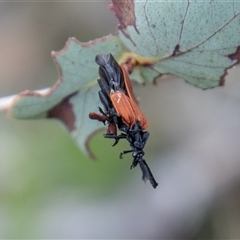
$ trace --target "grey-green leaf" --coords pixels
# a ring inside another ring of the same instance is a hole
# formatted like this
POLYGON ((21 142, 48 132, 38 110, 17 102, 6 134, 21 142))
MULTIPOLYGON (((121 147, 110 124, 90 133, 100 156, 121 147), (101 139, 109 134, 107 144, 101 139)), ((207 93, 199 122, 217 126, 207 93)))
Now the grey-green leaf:
POLYGON ((57 66, 59 74, 59 78, 55 85, 49 89, 47 93, 43 94, 27 91, 19 94, 16 98, 10 110, 9 115, 15 118, 21 119, 25 119, 43 117, 47 117, 60 119, 66 126, 77 143, 84 153, 92 157, 94 156, 87 147, 89 137, 98 130, 104 126, 96 121, 91 121, 88 116, 90 111, 98 111, 98 106, 101 105, 97 94, 98 88, 97 82, 98 74, 98 66, 95 62, 95 55, 102 53, 112 53, 117 60, 122 55, 123 47, 118 38, 111 35, 87 43, 82 43, 73 38, 68 40, 64 49, 58 52, 52 52, 53 58, 57 66))
MULTIPOLYGON (((226 74, 226 70, 236 64, 239 60, 238 49, 240 45, 240 1, 229 0, 227 1, 213 1, 209 0, 199 1, 174 1, 170 0, 162 1, 150 1, 146 0, 140 1, 135 0, 122 2, 123 1, 113 0, 111 8, 116 14, 120 21, 119 32, 119 36, 125 45, 134 53, 145 58, 156 58, 151 69, 160 73, 169 73, 181 77, 191 84, 204 89, 215 87, 224 83, 224 78, 226 74)), ((145 67, 140 70, 143 72, 148 68, 145 67)))

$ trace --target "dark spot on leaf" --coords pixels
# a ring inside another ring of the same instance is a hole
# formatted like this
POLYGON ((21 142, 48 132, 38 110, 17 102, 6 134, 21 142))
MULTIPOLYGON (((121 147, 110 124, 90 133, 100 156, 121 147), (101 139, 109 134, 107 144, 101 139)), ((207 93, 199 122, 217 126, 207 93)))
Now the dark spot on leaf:
POLYGON ((231 60, 237 60, 237 63, 240 63, 240 47, 238 47, 236 52, 228 56, 231 60))
POLYGON ((71 133, 75 128, 75 124, 74 126, 75 120, 75 115, 73 111, 71 103, 69 101, 71 97, 77 93, 77 91, 69 96, 63 99, 62 101, 47 112, 47 117, 50 118, 56 118, 62 121, 71 133))
POLYGON ((181 53, 179 49, 180 49, 180 45, 178 44, 177 44, 174 49, 172 56, 176 56, 181 54, 181 53))

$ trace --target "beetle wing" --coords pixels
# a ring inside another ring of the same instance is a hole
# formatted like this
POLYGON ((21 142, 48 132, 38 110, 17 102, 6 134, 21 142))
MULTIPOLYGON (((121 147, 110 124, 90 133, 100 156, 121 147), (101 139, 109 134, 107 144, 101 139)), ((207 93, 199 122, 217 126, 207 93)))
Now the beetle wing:
POLYGON ((140 125, 143 130, 147 129, 148 125, 148 122, 146 118, 143 114, 138 105, 137 102, 136 98, 133 92, 132 85, 130 80, 129 75, 127 72, 127 71, 124 66, 121 66, 122 72, 123 72, 124 80, 125 85, 126 93, 129 97, 130 98, 130 102, 135 113, 136 117, 136 118, 140 123, 140 125))
POLYGON ((117 92, 112 91, 110 94, 110 98, 114 107, 116 111, 121 117, 123 121, 126 125, 131 126, 135 124, 136 120, 135 112, 134 111, 130 102, 130 101, 129 97, 124 94, 124 93, 120 91, 115 91, 117 92))
POLYGON ((122 69, 120 67, 117 62, 112 55, 113 54, 109 54, 103 55, 105 54, 98 54, 95 59, 96 63, 100 66, 99 70, 99 74, 102 79, 106 81, 106 85, 107 84, 115 91, 119 90, 123 90, 124 91, 123 87, 124 85, 122 69))
POLYGON ((110 93, 110 88, 109 84, 105 79, 101 78, 97 80, 99 85, 99 86, 103 92, 107 95, 111 94, 110 93))
POLYGON ((108 112, 111 107, 112 107, 111 104, 110 98, 104 94, 104 93, 101 89, 99 92, 98 90, 99 98, 100 100, 103 105, 106 112, 108 112))
POLYGON ((131 99, 137 103, 136 97, 135 96, 133 92, 132 85, 130 80, 129 75, 127 71, 124 66, 121 66, 122 71, 123 75, 124 81, 126 92, 126 93, 129 97, 131 99))
POLYGON ((141 110, 137 104, 136 102, 131 99, 130 98, 130 103, 134 112, 136 120, 138 120, 140 123, 141 128, 144 130, 146 130, 148 127, 148 121, 144 115, 143 114, 141 110))

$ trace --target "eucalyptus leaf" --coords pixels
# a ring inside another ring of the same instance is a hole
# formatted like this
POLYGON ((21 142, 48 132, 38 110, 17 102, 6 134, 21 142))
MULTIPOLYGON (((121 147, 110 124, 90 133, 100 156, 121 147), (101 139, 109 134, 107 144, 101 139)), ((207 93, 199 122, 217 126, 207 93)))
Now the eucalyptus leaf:
MULTIPOLYGON (((121 1, 113 0, 111 8, 119 19, 120 23, 119 28, 119 37, 130 51, 146 59, 153 58, 151 67, 141 67, 142 75, 151 75, 149 71, 152 71, 152 75, 156 77, 156 71, 160 74, 169 73, 180 77, 184 79, 188 82, 198 87, 205 89, 223 85, 227 69, 235 65, 239 60, 240 32, 240 1, 229 0, 227 1, 213 1, 209 0, 199 1, 174 1, 170 0, 160 1, 151 1, 147 0, 137 1, 121 1), (145 74, 146 70, 149 73, 145 74)), ((139 77, 137 77, 138 82, 143 80, 139 77)))
POLYGON ((98 88, 97 82, 98 74, 98 67, 94 60, 97 54, 102 53, 111 52, 117 60, 121 56, 123 49, 122 45, 118 38, 110 35, 87 43, 82 43, 74 38, 70 38, 63 49, 58 52, 52 52, 52 56, 58 69, 59 78, 55 85, 48 90, 48 92, 44 94, 28 91, 21 93, 17 96, 10 110, 9 115, 15 118, 22 119, 45 117, 56 118, 61 120, 66 126, 78 145, 83 151, 87 155, 94 157, 88 148, 87 141, 92 134, 104 126, 98 122, 89 120, 88 115, 90 111, 97 111, 97 107, 101 105, 97 94, 98 88))

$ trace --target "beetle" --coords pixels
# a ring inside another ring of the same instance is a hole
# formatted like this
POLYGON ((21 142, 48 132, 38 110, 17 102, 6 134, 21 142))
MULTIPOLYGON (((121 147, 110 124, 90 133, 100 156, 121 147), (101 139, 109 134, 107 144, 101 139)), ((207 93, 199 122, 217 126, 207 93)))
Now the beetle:
MULTIPOLYGON (((97 120, 101 122, 105 125, 107 121, 108 124, 107 131, 104 137, 115 138, 115 143, 111 146, 115 146, 118 142, 121 137, 120 136, 116 137, 117 135, 117 126, 123 128, 123 124, 122 119, 119 114, 117 114, 112 104, 109 96, 108 95, 108 90, 105 89, 109 87, 105 85, 105 84, 102 79, 98 79, 98 83, 100 87, 100 89, 98 92, 100 100, 104 107, 104 112, 99 106, 99 110, 100 114, 95 112, 90 112, 89 114, 89 118, 93 120, 97 120)), ((126 138, 124 137, 122 136, 122 138, 126 138)))
POLYGON ((120 153, 119 157, 122 158, 123 154, 132 153, 133 161, 130 170, 139 164, 142 172, 142 178, 145 182, 147 178, 155 189, 158 184, 154 178, 152 173, 145 160, 143 159, 144 153, 143 149, 149 136, 149 132, 145 131, 148 126, 148 121, 138 106, 127 71, 124 66, 119 65, 111 54, 101 55, 102 54, 96 56, 95 60, 99 66, 99 73, 100 77, 98 81, 100 88, 99 92, 98 92, 100 100, 104 107, 104 111, 99 107, 100 114, 93 112, 89 114, 90 119, 98 120, 104 123, 107 122, 108 126, 106 134, 104 134, 104 138, 110 138, 115 139, 114 147, 120 139, 125 139, 129 142, 131 149, 120 153), (117 128, 123 133, 117 136, 117 128))
POLYGON ((97 55, 95 60, 100 67, 99 69, 100 79, 98 82, 102 91, 106 96, 109 95, 112 103, 117 113, 121 115, 125 124, 133 126, 137 119, 140 123, 141 127, 144 131, 148 126, 148 121, 144 115, 141 111, 137 104, 137 101, 133 92, 131 82, 128 74, 126 69, 124 65, 120 66, 111 54, 106 55, 97 55))

